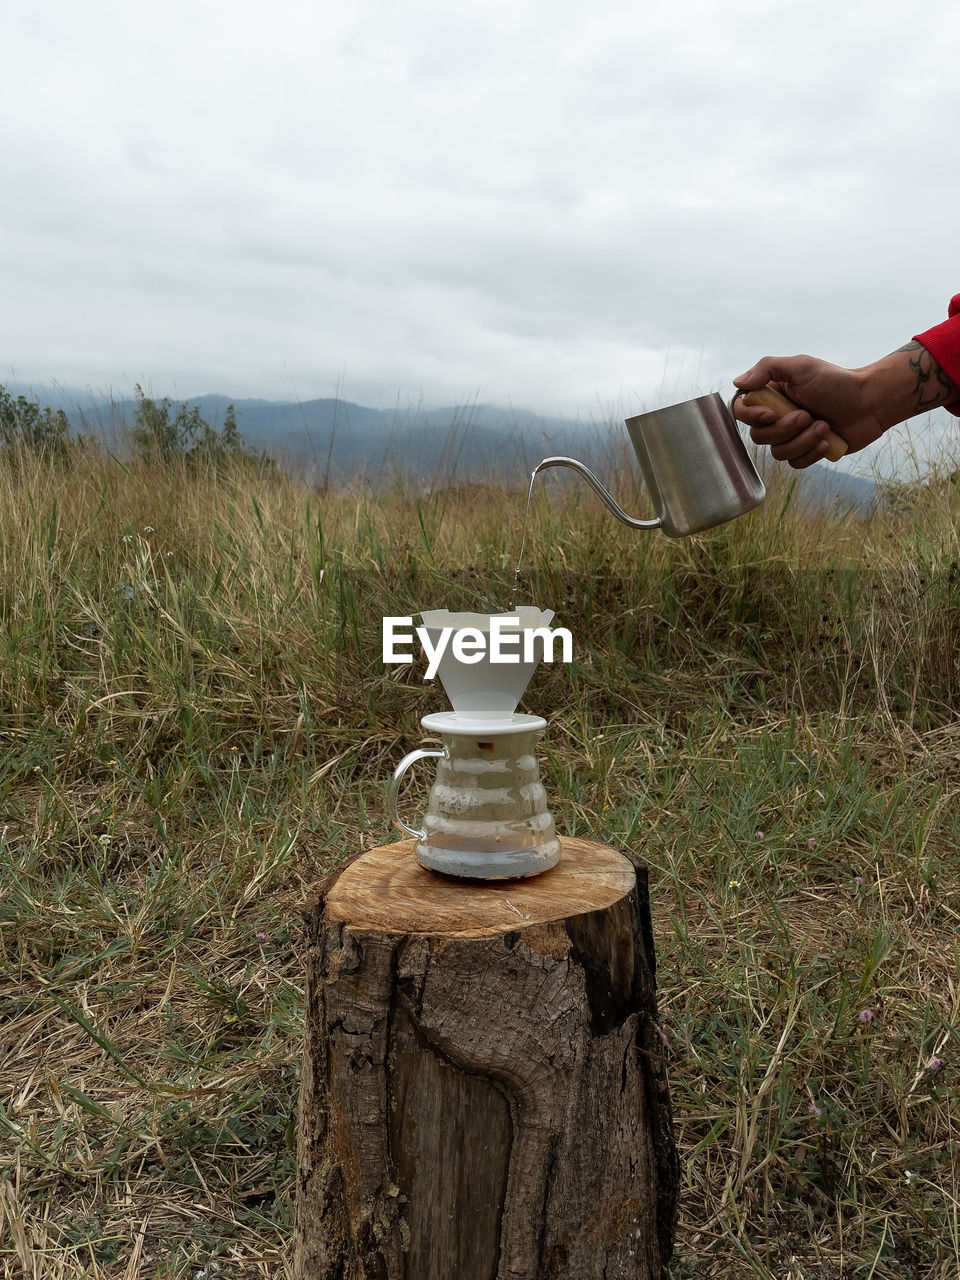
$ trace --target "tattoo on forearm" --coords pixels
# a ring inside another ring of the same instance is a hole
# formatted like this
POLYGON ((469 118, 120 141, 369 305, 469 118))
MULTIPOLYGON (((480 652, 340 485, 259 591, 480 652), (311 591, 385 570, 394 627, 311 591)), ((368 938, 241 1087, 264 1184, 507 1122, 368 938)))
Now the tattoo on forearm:
POLYGON ((912 353, 908 363, 915 376, 915 384, 913 390, 915 398, 915 411, 920 412, 948 404, 956 400, 960 392, 930 355, 924 346, 918 340, 913 340, 897 350, 912 353))

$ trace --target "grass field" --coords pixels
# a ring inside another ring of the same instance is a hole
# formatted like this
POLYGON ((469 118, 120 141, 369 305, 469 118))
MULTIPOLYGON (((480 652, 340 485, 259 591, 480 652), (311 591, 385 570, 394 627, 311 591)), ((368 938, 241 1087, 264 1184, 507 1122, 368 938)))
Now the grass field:
MULTIPOLYGON (((291 1230, 302 979, 298 906, 320 875, 350 853, 395 838, 385 819, 385 785, 397 760, 420 739, 419 716, 444 704, 417 668, 382 666, 380 618, 432 607, 501 607, 509 598, 524 490, 435 483, 426 493, 316 493, 270 469, 126 463, 90 447, 55 467, 22 453, 0 463, 0 1272, 5 1278, 280 1277, 291 1230)), ((674 542, 625 530, 583 489, 546 480, 532 511, 524 588, 575 634, 575 663, 538 671, 523 706, 549 718, 540 765, 560 830, 636 850, 649 865, 683 1193, 674 1278, 955 1280, 960 1271, 960 1157, 957 1152, 960 793, 960 488, 946 479, 910 490, 876 515, 802 515, 781 476, 760 510, 704 537, 674 542)))

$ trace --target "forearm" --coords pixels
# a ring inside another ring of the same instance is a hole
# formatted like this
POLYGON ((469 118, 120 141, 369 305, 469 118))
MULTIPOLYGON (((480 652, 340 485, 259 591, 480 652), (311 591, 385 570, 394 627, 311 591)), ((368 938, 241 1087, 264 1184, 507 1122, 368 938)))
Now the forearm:
POLYGON ((922 413, 960 401, 960 390, 933 358, 920 341, 914 339, 882 359, 857 371, 862 381, 865 396, 878 420, 887 428, 922 413))

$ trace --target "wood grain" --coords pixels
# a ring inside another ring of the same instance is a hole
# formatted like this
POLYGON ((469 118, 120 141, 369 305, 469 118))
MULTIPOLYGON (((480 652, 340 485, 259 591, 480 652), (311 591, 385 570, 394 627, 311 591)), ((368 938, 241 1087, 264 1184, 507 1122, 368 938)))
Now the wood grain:
POLYGON ((604 845, 580 839, 561 837, 562 858, 554 868, 536 877, 507 881, 478 881, 450 878, 423 868, 415 860, 412 841, 399 842, 369 850, 350 862, 325 897, 328 921, 348 923, 353 928, 404 934, 436 933, 451 936, 477 936, 507 932, 529 924, 542 923, 608 907, 631 890, 635 877, 634 866, 624 855, 604 845))
POLYGON ((565 838, 561 863, 538 878, 495 884, 449 880, 417 866, 408 842, 364 852, 325 885, 307 907, 306 1021, 298 1135, 298 1187, 292 1275, 298 1280, 551 1280, 662 1280, 671 1254, 679 1177, 662 1040, 657 1027, 653 946, 645 868, 638 859, 592 842, 565 838))

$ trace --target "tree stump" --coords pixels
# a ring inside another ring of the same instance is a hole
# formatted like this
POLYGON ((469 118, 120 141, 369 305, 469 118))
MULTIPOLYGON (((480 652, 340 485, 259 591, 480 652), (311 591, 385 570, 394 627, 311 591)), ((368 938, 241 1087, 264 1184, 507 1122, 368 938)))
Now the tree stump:
POLYGON ((305 909, 308 936, 306 1025, 298 1136, 298 1195, 293 1270, 296 1280, 614 1280, 662 1280, 672 1248, 679 1176, 661 1034, 656 1023, 654 956, 645 867, 601 844, 566 837, 558 866, 536 878, 503 882, 457 881, 420 868, 407 841, 364 852, 326 882, 305 909))

